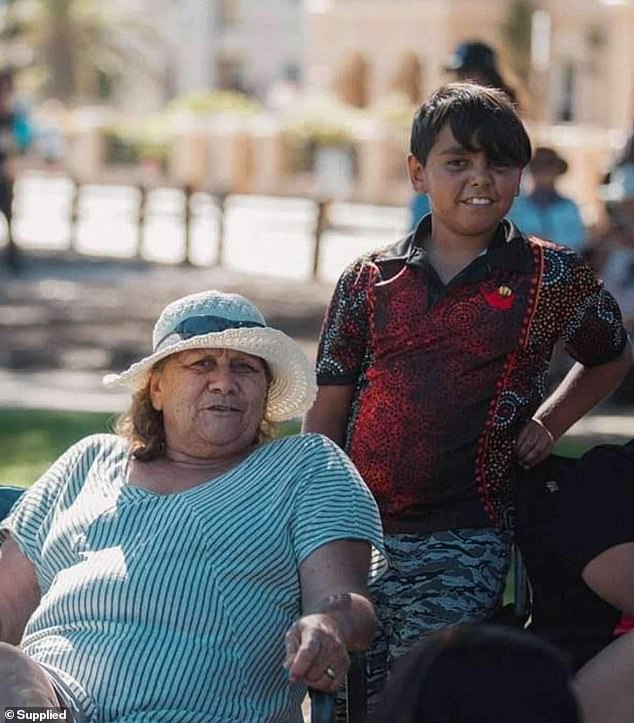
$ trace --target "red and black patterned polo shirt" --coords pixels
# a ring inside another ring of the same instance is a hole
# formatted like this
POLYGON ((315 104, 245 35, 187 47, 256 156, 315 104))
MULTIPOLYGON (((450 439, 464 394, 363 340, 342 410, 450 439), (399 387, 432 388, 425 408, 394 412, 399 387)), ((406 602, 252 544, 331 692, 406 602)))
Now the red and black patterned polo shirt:
POLYGON ((344 272, 337 285, 324 322, 318 354, 317 373, 319 385, 355 384, 355 391, 347 424, 346 449, 378 501, 386 531, 424 533, 442 529, 512 525, 513 512, 514 442, 521 429, 544 399, 547 370, 555 343, 561 340, 572 358, 587 366, 602 364, 620 355, 628 339, 618 306, 587 264, 569 249, 520 233, 508 220, 501 223, 487 250, 445 285, 428 261, 423 242, 430 232, 429 217, 415 231, 396 244, 361 257, 344 272))

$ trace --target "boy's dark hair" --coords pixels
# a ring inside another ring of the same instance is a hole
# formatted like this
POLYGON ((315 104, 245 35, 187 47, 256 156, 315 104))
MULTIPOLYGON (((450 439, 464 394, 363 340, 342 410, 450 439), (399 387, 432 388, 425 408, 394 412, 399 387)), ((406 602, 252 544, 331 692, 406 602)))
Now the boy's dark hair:
POLYGON ((410 652, 398 660, 384 692, 379 713, 373 723, 453 723, 459 722, 481 723, 581 723, 578 705, 571 683, 571 674, 559 651, 549 644, 528 633, 486 624, 455 626, 423 638, 410 652))
POLYGON ((491 161, 520 167, 524 167, 530 160, 532 151, 529 136, 510 99, 503 91, 471 83, 452 83, 439 88, 420 106, 413 119, 410 142, 410 151, 423 166, 441 129, 448 123, 457 142, 468 151, 483 150, 491 161))

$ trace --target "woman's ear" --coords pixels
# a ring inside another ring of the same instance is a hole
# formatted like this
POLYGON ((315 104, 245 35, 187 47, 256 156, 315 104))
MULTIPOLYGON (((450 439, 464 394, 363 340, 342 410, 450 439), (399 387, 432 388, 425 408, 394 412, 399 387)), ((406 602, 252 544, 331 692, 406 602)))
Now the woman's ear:
POLYGON ((411 153, 407 158, 408 173, 413 190, 418 193, 426 193, 427 191, 424 167, 416 157, 411 153))
POLYGON ((161 371, 156 369, 152 369, 148 386, 149 396, 152 406, 155 411, 161 411, 163 407, 162 397, 161 376, 161 371))

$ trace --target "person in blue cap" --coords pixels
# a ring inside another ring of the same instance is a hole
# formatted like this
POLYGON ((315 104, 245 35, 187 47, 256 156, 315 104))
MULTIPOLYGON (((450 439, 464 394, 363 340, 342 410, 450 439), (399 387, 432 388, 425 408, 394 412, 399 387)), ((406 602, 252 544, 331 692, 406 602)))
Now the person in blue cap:
POLYGON ((478 41, 470 41, 458 44, 443 68, 447 71, 455 73, 455 79, 459 81, 470 81, 478 84, 496 88, 505 92, 515 105, 518 101, 516 92, 503 78, 499 69, 496 51, 484 42, 478 41))

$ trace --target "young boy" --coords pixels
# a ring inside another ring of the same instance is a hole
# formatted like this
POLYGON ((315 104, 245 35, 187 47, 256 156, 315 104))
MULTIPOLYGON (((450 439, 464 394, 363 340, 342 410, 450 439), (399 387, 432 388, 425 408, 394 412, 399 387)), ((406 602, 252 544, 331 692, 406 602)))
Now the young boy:
POLYGON ((324 433, 346 449, 377 499, 382 515, 391 567, 372 590, 382 626, 367 659, 369 700, 374 699, 394 658, 403 654, 423 635, 447 625, 491 618, 500 600, 507 572, 512 524, 515 464, 530 467, 545 458, 564 432, 617 386, 631 364, 631 352, 617 304, 586 265, 571 250, 525 235, 504 219, 519 188, 521 173, 531 156, 530 140, 508 97, 499 90, 458 82, 439 89, 419 108, 413 122, 408 170, 415 191, 429 194, 431 211, 411 234, 393 245, 361 257, 344 272, 337 285, 322 329, 317 366, 319 394, 305 421, 305 430, 324 433), (577 362, 557 390, 544 402, 546 374, 553 347, 559 339, 577 362))

